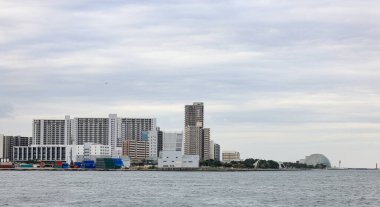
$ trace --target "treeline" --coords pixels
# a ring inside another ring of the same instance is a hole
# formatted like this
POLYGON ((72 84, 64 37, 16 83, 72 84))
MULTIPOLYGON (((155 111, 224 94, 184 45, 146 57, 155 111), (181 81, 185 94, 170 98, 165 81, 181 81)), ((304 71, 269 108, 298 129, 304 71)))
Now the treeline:
MULTIPOLYGON (((222 168, 220 167, 229 168, 248 168, 269 169, 279 169, 281 165, 277 162, 272 160, 262 160, 250 158, 249 158, 242 161, 232 161, 228 163, 214 160, 210 160, 200 161, 200 166, 203 167, 209 167, 222 168)), ((325 165, 319 164, 315 166, 303 164, 296 162, 297 163, 287 162, 283 162, 281 168, 294 169, 323 169, 327 167, 325 165)))
POLYGON ((324 169, 328 166, 322 164, 318 164, 314 166, 313 165, 309 165, 297 162, 296 163, 288 162, 283 162, 283 164, 285 167, 286 168, 303 169, 324 169))

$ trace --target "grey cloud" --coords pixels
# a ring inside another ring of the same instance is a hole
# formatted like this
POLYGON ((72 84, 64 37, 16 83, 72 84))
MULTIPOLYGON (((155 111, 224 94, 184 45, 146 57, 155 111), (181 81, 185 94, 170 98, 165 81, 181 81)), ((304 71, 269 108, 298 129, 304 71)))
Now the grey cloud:
MULTIPOLYGON (((83 1, 74 2, 46 1, 21 2, 17 1, 0 2, 0 96, 8 101, 0 107, 0 117, 14 116, 17 121, 30 122, 11 110, 22 108, 22 104, 27 103, 36 108, 43 107, 42 103, 58 108, 78 103, 84 104, 113 105, 132 102, 170 104, 184 104, 199 99, 211 104, 216 102, 238 108, 237 112, 216 112, 209 121, 215 126, 229 122, 272 125, 282 123, 288 124, 338 122, 378 123, 379 119, 373 115, 377 108, 380 86, 378 69, 380 48, 380 25, 377 20, 380 16, 376 9, 380 4, 372 1, 225 1, 211 2, 194 0, 190 1, 83 1), (321 98, 325 104, 305 105, 300 104, 295 107, 281 107, 274 102, 268 102, 266 109, 258 109, 253 105, 251 110, 243 106, 250 102, 256 103, 269 97, 289 94, 293 100, 292 104, 297 104, 297 100, 317 94, 330 94, 345 95, 345 99, 333 100, 341 103, 341 107, 324 108, 331 101, 328 96, 321 98)), ((177 128, 180 117, 162 123, 177 128)), ((160 117, 169 118, 165 111, 160 111, 160 117)), ((222 130, 220 139, 228 142, 222 130)), ((291 141, 293 134, 282 134, 291 141)), ((26 116, 33 113, 25 110, 26 116)), ((278 134, 267 134, 274 137, 278 134)))
POLYGON ((9 116, 11 115, 13 111, 13 107, 9 104, 5 103, 1 103, 0 101, 0 119, 5 118, 11 117, 9 116))

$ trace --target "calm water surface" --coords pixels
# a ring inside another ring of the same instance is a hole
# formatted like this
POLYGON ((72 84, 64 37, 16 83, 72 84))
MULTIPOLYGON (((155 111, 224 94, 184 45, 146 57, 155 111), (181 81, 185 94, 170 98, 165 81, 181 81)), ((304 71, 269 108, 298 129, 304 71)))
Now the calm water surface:
POLYGON ((50 172, 38 171, 34 172, 12 171, 0 171, 0 206, 340 206, 380 206, 380 171, 335 171, 317 170, 315 171, 287 172, 140 172, 50 172))

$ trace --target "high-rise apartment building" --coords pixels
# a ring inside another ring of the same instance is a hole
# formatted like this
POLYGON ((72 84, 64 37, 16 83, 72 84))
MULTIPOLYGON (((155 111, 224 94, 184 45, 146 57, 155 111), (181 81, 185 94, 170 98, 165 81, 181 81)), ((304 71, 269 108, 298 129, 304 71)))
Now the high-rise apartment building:
POLYGON ((163 130, 162 132, 158 126, 157 129, 157 157, 159 157, 159 154, 162 150, 163 152, 163 130))
POLYGON ((186 126, 185 129, 184 149, 184 154, 187 155, 199 155, 201 160, 202 148, 202 130, 200 127, 192 126, 186 126))
POLYGON ((203 128, 192 126, 187 126, 185 129, 184 150, 184 154, 189 155, 199 155, 201 160, 209 160, 210 158, 210 129, 208 128, 203 128))
POLYGON ((4 162, 6 158, 5 157, 7 156, 3 155, 6 153, 4 153, 5 149, 4 136, 3 134, 0 134, 0 162, 4 162))
POLYGON ((69 141, 67 136, 65 136, 65 133, 67 133, 66 128, 66 121, 64 120, 52 120, 36 119, 38 120, 33 120, 33 144, 38 145, 67 145, 69 141))
POLYGON ((146 141, 149 142, 149 159, 157 160, 157 143, 158 131, 148 131, 146 132, 142 132, 142 141, 146 141))
POLYGON ((208 149, 210 149, 209 153, 209 157, 211 160, 215 160, 214 153, 215 155, 214 141, 212 140, 210 140, 210 148, 208 149))
POLYGON ((156 118, 120 118, 115 114, 111 114, 106 118, 86 118, 76 117, 72 119, 68 116, 61 120, 50 120, 38 119, 33 121, 33 144, 36 145, 71 145, 69 144, 82 145, 85 143, 93 143, 103 145, 110 145, 112 154, 116 153, 117 149, 121 148, 123 140, 129 139, 134 140, 142 140, 142 132, 147 131, 152 131, 156 130, 156 118))
POLYGON ((129 140, 130 139, 123 141, 122 152, 123 150, 123 156, 129 156, 130 160, 133 162, 141 162, 146 159, 149 158, 149 141, 129 140))
POLYGON ((121 118, 119 118, 118 119, 117 114, 110 114, 108 120, 109 118, 109 124, 108 129, 109 127, 108 134, 108 144, 110 145, 112 154, 113 156, 115 153, 116 146, 117 147, 122 147, 117 145, 120 139, 121 141, 121 118))
POLYGON ((73 135, 74 121, 74 120, 69 117, 71 116, 66 115, 65 118, 65 138, 66 142, 68 145, 72 145, 74 141, 73 135))
POLYGON ((74 118, 74 124, 73 135, 74 141, 76 145, 82 145, 85 143, 92 143, 104 145, 110 145, 109 139, 110 131, 110 122, 109 118, 74 118))
POLYGON ((202 131, 202 152, 201 159, 204 160, 209 160, 210 158, 210 129, 208 128, 203 128, 202 131))
POLYGON ((204 124, 204 106, 202 102, 194 102, 193 105, 185 105, 185 127, 188 126, 195 126, 203 128, 204 124))
POLYGON ((214 143, 214 160, 217 161, 221 161, 220 156, 220 145, 216 143, 214 143))
POLYGON ((31 146, 32 144, 32 137, 12 136, 6 136, 0 135, 0 159, 4 161, 13 161, 14 147, 25 146, 31 146))
POLYGON ((204 128, 204 107, 203 103, 199 102, 194 102, 193 105, 185 105, 185 129, 184 150, 184 154, 189 155, 199 155, 201 160, 206 160, 210 159, 210 128, 204 128))
POLYGON ((142 140, 142 132, 147 131, 152 131, 156 130, 156 119, 154 118, 121 118, 121 138, 118 142, 118 146, 121 146, 122 142, 127 139, 138 140, 142 140))

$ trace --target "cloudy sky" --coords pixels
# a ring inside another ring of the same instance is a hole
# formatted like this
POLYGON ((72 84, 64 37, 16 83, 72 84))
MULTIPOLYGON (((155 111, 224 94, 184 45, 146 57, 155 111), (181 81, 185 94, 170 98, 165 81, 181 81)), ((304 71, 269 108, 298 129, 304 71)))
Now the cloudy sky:
POLYGON ((368 0, 318 0, 264 0, 250 1, 233 0, 208 1, 200 0, 178 1, 99 1, 93 0, 71 1, 42 1, 0 0, 0 134, 32 136, 32 118, 62 118, 66 115, 82 117, 106 117, 110 113, 128 117, 156 117, 160 126, 165 130, 182 130, 184 105, 197 101, 205 102, 206 124, 212 131, 212 138, 226 150, 239 150, 244 158, 250 157, 289 161, 295 161, 311 153, 324 153, 335 166, 340 159, 345 167, 374 167, 376 162, 380 162, 380 20, 380 2, 368 0))

